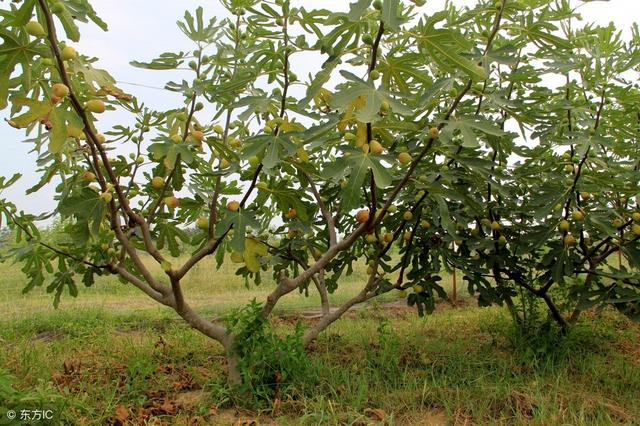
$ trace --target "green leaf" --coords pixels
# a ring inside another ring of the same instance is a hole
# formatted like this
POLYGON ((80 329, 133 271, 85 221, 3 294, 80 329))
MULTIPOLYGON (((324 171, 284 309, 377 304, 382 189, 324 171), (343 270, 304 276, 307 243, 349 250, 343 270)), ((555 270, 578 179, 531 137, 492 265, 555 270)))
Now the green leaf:
POLYGON ((419 40, 421 45, 425 48, 433 60, 445 69, 451 72, 458 70, 465 72, 469 77, 475 81, 484 80, 487 76, 485 69, 471 60, 464 57, 460 54, 461 49, 457 39, 452 31, 443 29, 433 29, 421 36, 419 40))
POLYGON ((93 22, 104 31, 108 31, 108 26, 97 14, 91 5, 88 0, 61 0, 65 5, 65 7, 73 18, 81 22, 86 23, 90 20, 93 22))
POLYGON ((384 0, 380 18, 384 23, 386 28, 388 28, 394 31, 399 31, 400 29, 398 13, 400 4, 399 0, 384 0))
POLYGON ((86 188, 76 194, 63 199, 58 206, 58 212, 64 217, 76 217, 76 223, 74 239, 79 244, 85 244, 92 238, 97 237, 100 231, 100 226, 107 212, 107 204, 101 200, 98 194, 90 189, 86 188))
POLYGON ((189 235, 184 231, 173 224, 163 222, 157 223, 158 233, 158 237, 157 248, 161 250, 167 247, 172 257, 179 257, 182 251, 179 240, 185 243, 189 241, 189 235))
POLYGON ((150 62, 131 61, 130 64, 135 67, 140 68, 154 70, 167 70, 176 69, 184 63, 185 55, 183 52, 177 53, 179 54, 168 52, 166 53, 162 53, 158 58, 154 59, 150 62))
POLYGON ((359 0, 354 3, 350 4, 349 9, 348 17, 350 21, 355 22, 359 21, 366 10, 368 9, 372 2, 372 0, 359 0))
POLYGON ((61 151, 65 141, 67 140, 67 130, 66 123, 63 116, 57 108, 54 108, 49 115, 50 122, 52 127, 50 133, 49 146, 48 144, 49 151, 53 153, 57 153, 61 151))
POLYGON ((21 98, 17 98, 12 101, 14 107, 20 107, 27 106, 28 110, 26 113, 11 119, 12 125, 17 128, 24 128, 36 121, 46 119, 52 108, 51 103, 31 99, 21 98))
POLYGON ((0 37, 4 41, 0 47, 0 110, 4 109, 7 105, 7 99, 11 76, 16 66, 20 63, 23 73, 23 81, 25 90, 29 89, 27 82, 30 82, 32 57, 36 55, 45 56, 49 55, 48 49, 37 41, 29 42, 29 38, 24 32, 19 35, 13 33, 4 28, 0 28, 0 37))
POLYGON ((253 238, 246 238, 245 243, 245 247, 243 255, 244 261, 247 268, 250 272, 256 273, 260 271, 261 267, 261 258, 268 255, 268 247, 261 242, 253 238))
POLYGON ((386 101, 393 112, 402 115, 410 115, 414 112, 396 99, 396 96, 401 97, 401 95, 392 93, 380 88, 378 89, 370 82, 366 82, 349 72, 345 71, 340 71, 344 77, 353 82, 353 85, 333 95, 330 103, 341 112, 344 112, 360 98, 364 100, 364 106, 356 110, 354 114, 357 119, 364 123, 370 123, 381 119, 379 114, 382 103, 386 101))
POLYGON ((362 187, 369 170, 373 172, 375 183, 378 188, 384 188, 391 184, 392 177, 385 166, 380 163, 380 159, 376 156, 368 154, 364 154, 361 150, 349 150, 350 155, 343 160, 346 164, 344 165, 350 169, 347 187, 342 191, 341 195, 343 203, 343 208, 346 210, 356 207, 361 199, 362 187))

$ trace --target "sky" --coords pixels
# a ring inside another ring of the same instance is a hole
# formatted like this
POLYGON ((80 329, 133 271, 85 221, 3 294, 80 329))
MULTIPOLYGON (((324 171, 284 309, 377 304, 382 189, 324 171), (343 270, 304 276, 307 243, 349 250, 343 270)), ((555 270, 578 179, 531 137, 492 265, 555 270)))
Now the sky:
MULTIPOLYGON (((182 77, 180 73, 142 70, 132 67, 129 63, 133 60, 150 60, 163 52, 193 49, 192 45, 174 24, 186 11, 202 6, 207 17, 212 16, 224 17, 227 13, 217 0, 155 0, 151 3, 147 0, 93 0, 92 4, 100 16, 109 26, 109 32, 104 32, 93 24, 80 26, 81 40, 73 45, 79 52, 100 58, 97 67, 106 69, 116 78, 120 87, 152 108, 163 109, 174 108, 182 103, 181 95, 161 89, 167 81, 182 77)), ((24 191, 38 181, 38 175, 35 171, 36 153, 29 153, 31 146, 22 142, 25 138, 24 132, 10 127, 4 121, 8 113, 7 109, 0 111, 0 142, 2 148, 0 159, 0 176, 10 176, 18 172, 24 175, 14 187, 0 195, 15 203, 19 209, 36 214, 52 209, 55 205, 53 188, 49 185, 37 194, 26 195, 24 191)), ((586 1, 579 9, 585 21, 603 25, 613 22, 628 34, 632 24, 640 22, 640 0, 635 0, 586 1)), ((127 116, 117 112, 106 112, 101 118, 99 129, 103 132, 127 116)), ((308 9, 326 7, 327 0, 291 0, 292 6, 303 6, 308 9)), ((306 60, 293 64, 295 73, 301 77, 314 69, 313 63, 306 60)), ((428 13, 441 9, 446 0, 428 0, 424 10, 428 13)), ((349 0, 331 0, 333 10, 348 10, 349 0)), ((452 0, 456 6, 474 5, 477 0, 452 0)), ((580 4, 580 0, 571 0, 573 4, 580 4)))

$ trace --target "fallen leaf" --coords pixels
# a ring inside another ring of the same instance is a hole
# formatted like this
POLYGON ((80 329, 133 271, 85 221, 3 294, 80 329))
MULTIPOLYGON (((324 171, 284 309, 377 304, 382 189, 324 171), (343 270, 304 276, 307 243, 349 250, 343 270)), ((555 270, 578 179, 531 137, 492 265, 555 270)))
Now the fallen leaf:
POLYGON ((374 420, 383 421, 386 417, 386 413, 384 410, 380 409, 372 408, 374 409, 368 409, 364 411, 368 413, 369 413, 374 420))
POLYGON ((116 419, 122 423, 124 423, 128 418, 130 414, 128 409, 124 406, 122 405, 118 405, 115 411, 115 415, 116 419))

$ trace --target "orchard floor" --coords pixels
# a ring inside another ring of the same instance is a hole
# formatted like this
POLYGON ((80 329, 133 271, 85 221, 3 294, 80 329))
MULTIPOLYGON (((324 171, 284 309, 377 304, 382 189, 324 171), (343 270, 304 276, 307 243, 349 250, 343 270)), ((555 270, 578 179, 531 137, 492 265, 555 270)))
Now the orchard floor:
MULTIPOLYGON (((541 340, 529 346, 517 337, 505 312, 499 308, 478 308, 466 294, 456 308, 443 301, 431 316, 420 318, 414 312, 391 299, 350 313, 327 330, 308 352, 308 374, 279 385, 288 390, 258 409, 242 408, 224 384, 224 359, 221 347, 188 328, 169 311, 153 304, 129 288, 107 277, 82 292, 76 301, 65 297, 58 311, 51 309, 51 297, 40 290, 29 296, 19 294, 24 282, 15 267, 0 265, 3 278, 0 306, 0 410, 6 410, 4 398, 28 408, 36 406, 53 407, 63 424, 80 425, 128 424, 169 425, 321 425, 346 424, 429 425, 452 424, 640 424, 640 327, 607 310, 601 316, 585 315, 570 335, 561 341, 541 340)), ((187 288, 197 309, 213 317, 255 297, 260 301, 271 285, 265 282, 258 290, 245 288, 231 273, 218 284, 207 283, 205 270, 193 275, 187 288)), ((305 314, 317 300, 292 294, 274 321, 280 330, 291 331, 297 321, 308 322, 305 314)), ((363 277, 361 271, 344 284, 346 294, 332 300, 334 304, 356 292, 363 277)))

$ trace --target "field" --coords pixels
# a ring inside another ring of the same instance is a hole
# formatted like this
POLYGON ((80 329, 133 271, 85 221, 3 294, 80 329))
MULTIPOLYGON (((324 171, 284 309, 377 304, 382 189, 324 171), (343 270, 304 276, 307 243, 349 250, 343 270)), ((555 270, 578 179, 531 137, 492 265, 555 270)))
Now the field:
MULTIPOLYGON (((234 397, 224 384, 222 348, 186 327, 172 312, 155 304, 135 289, 106 276, 93 287, 81 290, 79 298, 64 297, 57 312, 51 305, 52 296, 39 289, 28 295, 20 294, 24 281, 18 267, 0 263, 3 290, 0 294, 0 390, 8 400, 30 407, 38 404, 53 407, 64 424, 92 425, 115 424, 258 424, 361 424, 437 425, 442 424, 633 424, 640 420, 640 327, 607 310, 600 316, 586 315, 568 337, 560 341, 525 342, 515 331, 505 311, 498 307, 480 309, 464 291, 457 306, 442 301, 434 314, 421 319, 392 296, 349 314, 332 326, 310 350, 307 373, 280 385, 287 388, 278 398, 253 409, 234 397)), ((265 282, 260 289, 247 289, 231 269, 222 269, 219 274, 209 274, 214 265, 206 263, 191 271, 185 291, 191 303, 209 316, 220 315, 255 298, 262 299, 273 283, 265 282)), ((288 295, 274 322, 287 331, 318 305, 315 296, 288 295)), ((355 293, 365 278, 364 271, 358 271, 341 285, 349 289, 331 303, 335 304, 355 293)))

